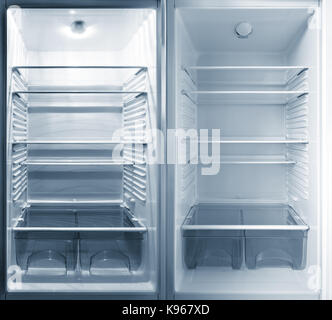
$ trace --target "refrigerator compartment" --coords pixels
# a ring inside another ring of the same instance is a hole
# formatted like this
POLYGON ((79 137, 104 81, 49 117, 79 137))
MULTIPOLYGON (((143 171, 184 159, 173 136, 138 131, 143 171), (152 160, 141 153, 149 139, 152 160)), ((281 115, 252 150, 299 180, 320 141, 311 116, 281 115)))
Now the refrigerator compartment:
POLYGON ((209 204, 200 204, 195 206, 191 209, 182 226, 184 259, 186 266, 190 269, 194 269, 201 266, 218 267, 231 267, 234 269, 240 269, 243 262, 244 231, 230 228, 222 228, 222 225, 237 225, 241 224, 241 212, 239 208, 232 206, 224 206, 209 204))
POLYGON ((42 231, 42 232, 29 231, 25 232, 16 231, 15 234, 16 260, 19 267, 24 271, 26 276, 67 276, 74 273, 77 259, 77 241, 75 235, 72 233, 62 233, 42 231))
MULTIPOLYGON (((157 236, 145 237, 142 245, 140 237, 132 234, 145 234, 147 229, 122 209, 114 209, 112 205, 123 205, 130 202, 133 213, 138 206, 138 215, 150 228, 156 228, 156 222, 149 213, 154 211, 149 202, 134 206, 135 193, 129 198, 124 197, 124 172, 127 165, 131 165, 135 174, 144 176, 140 181, 134 177, 141 188, 147 188, 141 181, 146 179, 146 167, 133 167, 138 163, 130 158, 131 143, 148 148, 147 127, 158 125, 158 80, 156 32, 156 9, 77 9, 74 15, 87 22, 87 31, 100 30, 86 41, 73 41, 70 20, 75 18, 69 9, 48 9, 23 9, 24 20, 18 19, 17 10, 8 10, 8 31, 15 34, 15 41, 9 36, 8 53, 26 47, 25 55, 9 55, 14 58, 8 61, 8 79, 17 79, 14 86, 8 80, 8 137, 9 149, 23 148, 27 150, 27 155, 22 161, 27 178, 28 186, 25 193, 21 195, 18 203, 13 203, 10 190, 8 206, 8 266, 15 264, 16 252, 15 234, 19 233, 22 239, 33 232, 40 242, 46 242, 49 236, 60 240, 72 237, 75 242, 75 270, 64 275, 43 277, 23 278, 23 291, 31 291, 84 292, 95 292, 157 295, 156 290, 158 277, 156 259, 159 240, 157 236), (89 267, 80 267, 80 254, 86 246, 88 250, 89 267), (33 43, 34 30, 43 30, 44 41, 33 43), (31 207, 21 221, 17 219, 23 206, 31 207), (103 41, 106 32, 112 41, 103 41), (139 248, 144 245, 144 260, 139 248), (90 276, 82 278, 85 269, 90 276), (93 241, 99 242, 94 249, 93 241), (68 32, 61 33, 69 26, 68 32), (47 41, 55 37, 57 41, 47 41), (24 58, 30 56, 29 62, 24 58)), ((30 258, 33 266, 42 264, 39 260, 50 260, 59 267, 65 263, 61 249, 43 247, 30 258)), ((139 162, 145 165, 144 158, 139 151, 139 162)), ((8 181, 8 186, 12 185, 13 178, 8 181)), ((8 160, 13 158, 8 150, 8 160)), ((153 175, 152 180, 157 179, 157 175, 153 175)))
POLYGON ((113 89, 117 87, 120 88, 125 84, 129 82, 138 82, 145 83, 147 67, 142 66, 75 66, 65 65, 63 66, 16 66, 12 68, 14 74, 21 79, 23 83, 28 84, 29 89, 48 88, 69 90, 72 88, 76 89, 81 88, 113 89))
POLYGON ((222 66, 218 65, 212 66, 192 65, 190 66, 183 66, 182 69, 195 84, 201 89, 208 88, 209 90, 213 90, 217 89, 222 90, 232 89, 239 90, 244 89, 257 90, 262 89, 267 90, 286 91, 297 86, 302 82, 307 79, 309 67, 303 66, 222 66))
POLYGON ((108 277, 129 276, 138 271, 142 264, 144 242, 145 240, 145 231, 136 231, 128 232, 122 231, 119 227, 119 231, 109 232, 80 232, 79 252, 80 260, 80 267, 83 276, 103 276, 108 277))
POLYGON ((263 267, 289 267, 295 270, 301 270, 305 268, 306 263, 307 241, 307 236, 309 228, 301 219, 292 207, 284 205, 267 206, 261 205, 262 206, 248 207, 243 209, 244 224, 248 226, 245 232, 245 258, 247 268, 252 269, 263 267))
MULTIPOLYGON (((315 227, 319 224, 316 192, 308 190, 310 185, 319 183, 316 159, 319 152, 314 143, 310 146, 311 140, 319 139, 315 133, 317 123, 311 121, 320 115, 316 93, 320 90, 316 78, 319 37, 319 29, 312 30, 313 17, 319 18, 320 14, 316 8, 260 8, 237 6, 230 8, 225 5, 215 9, 200 5, 191 7, 179 6, 176 13, 175 64, 173 69, 177 85, 174 91, 176 105, 174 127, 181 128, 209 129, 211 134, 200 137, 207 141, 200 148, 210 161, 207 165, 213 170, 204 172, 200 163, 190 184, 180 165, 176 167, 174 182, 179 192, 175 192, 175 222, 175 241, 183 240, 177 230, 189 208, 196 203, 219 203, 224 206, 231 204, 240 209, 244 219, 244 209, 254 205, 290 202, 310 223, 314 229, 308 240, 308 264, 320 262, 316 243, 320 236, 315 227), (239 39, 233 30, 242 20, 253 25, 253 34, 246 39, 239 39), (208 36, 219 29, 218 41, 208 36), (221 163, 220 167, 211 165, 213 161, 221 163), (211 129, 220 129, 220 135, 216 134, 211 129)), ((189 271, 179 257, 185 257, 184 245, 174 252, 174 272, 175 294, 177 298, 196 298, 201 296, 234 299, 318 297, 307 285, 307 272, 303 270, 294 270, 291 264, 281 261, 268 269, 268 256, 264 255, 264 263, 258 263, 255 270, 248 269, 244 261, 240 271, 215 267, 198 267, 189 271)), ((264 220, 250 226, 243 221, 238 225, 220 226, 219 230, 243 231, 243 256, 245 260, 247 234, 263 228, 269 240, 279 233, 279 228, 284 229, 283 222, 277 223, 277 230, 271 230, 269 222, 264 220)), ((288 237, 296 237, 297 227, 287 226, 288 237)), ((302 254, 302 249, 298 247, 294 257, 302 254)), ((202 221, 204 228, 211 228, 211 224, 205 225, 202 221)), ((273 250, 276 244, 269 243, 273 250)), ((278 239, 283 242, 283 235, 278 239)))

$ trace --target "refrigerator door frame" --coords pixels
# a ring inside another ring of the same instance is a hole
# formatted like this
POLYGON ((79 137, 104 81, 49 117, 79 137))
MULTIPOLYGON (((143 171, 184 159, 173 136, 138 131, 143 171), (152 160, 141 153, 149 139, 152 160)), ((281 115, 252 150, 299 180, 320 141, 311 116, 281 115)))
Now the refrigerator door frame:
MULTIPOLYGON (((0 160, 1 158, 0 179, 1 187, 3 188, 0 193, 0 239, 0 300, 3 300, 5 297, 5 267, 6 263, 5 242, 5 229, 6 221, 5 217, 6 207, 5 195, 6 193, 5 188, 6 184, 5 147, 5 143, 1 143, 0 148, 0 160)), ((6 114, 5 108, 6 104, 6 50, 0 50, 0 95, 1 99, 0 106, 1 104, 0 113, 0 124, 1 128, 0 133, 0 141, 4 142, 6 138, 6 118, 5 114, 6 114)), ((6 13, 5 2, 1 0, 0 5, 0 43, 5 45, 6 39, 6 13)))
MULTIPOLYGON (((157 276, 156 291, 152 293, 118 292, 26 292, 8 292, 6 284, 6 208, 6 166, 4 165, 6 162, 6 143, 2 143, 6 140, 6 108, 2 107, 0 113, 1 124, 0 137, 1 145, 0 154, 3 164, 1 167, 0 178, 2 182, 2 189, 0 193, 0 202, 2 207, 2 211, 0 221, 0 299, 14 300, 27 299, 49 299, 56 300, 65 299, 110 300, 135 300, 160 299, 164 298, 165 286, 165 257, 166 251, 162 249, 165 244, 165 225, 164 221, 165 213, 163 195, 165 191, 165 166, 160 165, 159 175, 160 187, 158 195, 159 200, 158 209, 159 207, 157 226, 159 232, 157 248, 157 276)), ((165 16, 166 18, 165 6, 166 0, 89 0, 85 1, 79 0, 5 0, 0 2, 0 40, 3 50, 0 50, 0 68, 1 80, 0 97, 2 97, 2 104, 6 107, 6 85, 7 81, 6 70, 6 34, 7 30, 6 21, 6 12, 9 7, 13 5, 19 6, 23 8, 93 8, 115 8, 151 8, 156 10, 157 60, 157 88, 158 92, 157 97, 159 106, 158 125, 161 130, 166 129, 165 120, 165 114, 166 106, 164 102, 166 93, 164 81, 161 71, 166 69, 165 54, 165 16)))
MULTIPOLYGON (((165 199, 166 197, 166 217, 167 233, 166 252, 167 250, 166 261, 167 268, 166 299, 170 300, 175 299, 174 254, 175 252, 175 213, 175 165, 169 165, 168 163, 166 170, 166 176, 167 182, 165 199)), ((176 121, 175 107, 175 95, 176 91, 175 84, 175 44, 175 0, 167 0, 166 35, 166 63, 167 67, 166 82, 167 91, 166 102, 167 107, 166 119, 167 129, 174 129, 176 121)), ((174 145, 174 141, 171 141, 171 137, 167 135, 167 150, 174 145)))
POLYGON ((322 158, 321 165, 323 174, 322 177, 322 226, 322 271, 321 275, 322 285, 322 294, 321 298, 325 300, 331 300, 332 298, 332 239, 332 199, 331 195, 332 191, 332 146, 331 142, 332 132, 331 124, 332 118, 332 93, 329 88, 332 84, 332 60, 329 58, 332 54, 332 2, 327 0, 321 0, 322 18, 322 158))

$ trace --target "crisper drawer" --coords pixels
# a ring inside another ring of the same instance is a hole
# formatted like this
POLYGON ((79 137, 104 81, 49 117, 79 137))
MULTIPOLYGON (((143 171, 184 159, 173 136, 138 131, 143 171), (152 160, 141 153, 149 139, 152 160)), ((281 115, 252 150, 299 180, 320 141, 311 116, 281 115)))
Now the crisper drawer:
POLYGON ((80 244, 79 248, 80 264, 82 275, 89 276, 106 276, 110 277, 123 276, 128 276, 139 269, 142 264, 142 260, 145 235, 138 232, 131 233, 119 232, 107 233, 109 232, 96 233, 82 232, 80 235, 80 244))
POLYGON ((27 276, 39 276, 43 275, 54 276, 67 276, 78 277, 79 282, 79 275, 117 277, 122 276, 129 276, 141 267, 146 228, 132 216, 128 210, 119 206, 82 208, 72 207, 37 207, 27 208, 14 228, 17 262, 27 276))
POLYGON ((113 211, 99 210, 96 214, 92 214, 87 210, 79 212, 77 222, 82 231, 79 234, 79 252, 81 273, 86 276, 106 276, 111 277, 128 276, 133 272, 138 270, 142 263, 143 252, 145 236, 145 228, 132 216, 130 216, 127 210, 119 208, 113 211), (101 229, 103 228, 113 228, 112 232, 101 229), (94 228, 100 228, 96 232, 94 228), (89 226, 92 230, 88 230, 89 226))
POLYGON ((252 269, 260 267, 277 267, 286 266, 296 269, 304 269, 306 262, 307 238, 308 228, 292 208, 288 206, 263 206, 261 207, 247 208, 243 210, 244 224, 248 226, 245 232, 245 258, 247 268, 252 269))
POLYGON ((212 204, 198 204, 191 209, 182 226, 184 261, 188 268, 195 268, 199 266, 228 266, 234 269, 240 269, 243 263, 243 255, 245 259, 245 263, 248 268, 253 269, 259 267, 279 267, 286 266, 296 269, 304 269, 306 261, 306 251, 308 226, 302 221, 293 208, 287 205, 234 205, 212 204))
POLYGON ((19 267, 24 271, 26 276, 67 276, 74 273, 76 267, 77 255, 77 236, 73 233, 43 232, 19 232, 15 234, 16 256, 16 260, 19 267))
POLYGON ((230 266, 234 269, 240 269, 243 261, 243 250, 244 245, 243 240, 245 231, 234 228, 220 228, 221 225, 237 226, 241 224, 241 211, 239 208, 232 206, 208 205, 200 204, 192 208, 184 222, 182 227, 183 235, 183 241, 184 259, 186 264, 189 269, 195 268, 198 266, 230 266))

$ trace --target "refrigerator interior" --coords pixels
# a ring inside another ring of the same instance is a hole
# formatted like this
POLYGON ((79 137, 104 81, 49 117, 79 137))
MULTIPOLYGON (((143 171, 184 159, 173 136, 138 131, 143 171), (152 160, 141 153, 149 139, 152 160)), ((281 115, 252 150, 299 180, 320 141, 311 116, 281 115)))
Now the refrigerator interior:
POLYGON ((7 73, 8 77, 7 132, 7 260, 9 291, 41 291, 147 293, 156 293, 158 257, 157 253, 158 165, 148 164, 147 158, 156 143, 148 130, 157 128, 158 120, 157 68, 156 61, 156 11, 152 9, 29 9, 9 8, 7 14, 7 73), (19 266, 22 283, 15 284, 12 280, 13 266, 19 266))
POLYGON ((208 129, 208 136, 204 136, 204 132, 190 133, 182 141, 187 144, 186 164, 177 164, 175 170, 175 230, 174 275, 175 297, 182 298, 208 297, 213 298, 318 298, 320 289, 320 208, 319 204, 320 126, 319 74, 320 66, 320 12, 318 7, 288 8, 238 7, 208 8, 176 7, 175 20, 176 128, 189 129, 208 129), (187 140, 202 140, 197 150, 187 140), (216 133, 211 129, 221 129, 216 133))

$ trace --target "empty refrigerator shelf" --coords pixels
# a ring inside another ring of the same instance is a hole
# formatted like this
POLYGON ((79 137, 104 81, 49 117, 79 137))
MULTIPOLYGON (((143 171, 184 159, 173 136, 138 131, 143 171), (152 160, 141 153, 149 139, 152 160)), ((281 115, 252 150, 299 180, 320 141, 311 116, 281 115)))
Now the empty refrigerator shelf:
POLYGON ((12 67, 13 71, 17 70, 19 71, 23 69, 27 70, 28 69, 36 69, 40 70, 55 69, 137 69, 136 73, 137 72, 147 69, 146 67, 142 66, 107 66, 103 65, 89 66, 74 66, 66 65, 60 66, 62 65, 56 66, 57 65, 50 66, 44 65, 46 66, 16 66, 12 67))
POLYGON ((26 105, 26 109, 33 107, 50 107, 54 106, 79 107, 89 106, 93 105, 101 107, 117 107, 121 106, 125 103, 132 101, 141 97, 145 98, 147 96, 147 92, 143 90, 122 90, 121 87, 114 90, 101 89, 100 87, 95 87, 97 88, 91 91, 91 87, 83 88, 71 88, 71 87, 59 90, 49 90, 43 87, 42 89, 37 90, 15 91, 11 92, 13 97, 18 97, 25 101, 29 101, 26 105))
POLYGON ((304 144, 308 144, 308 140, 291 138, 279 137, 222 137, 222 139, 218 140, 199 140, 200 143, 210 143, 231 144, 300 144, 298 143, 304 144))
POLYGON ((148 141, 140 139, 133 140, 116 139, 112 139, 112 140, 63 140, 16 140, 11 143, 14 144, 122 144, 120 143, 127 144, 146 144, 149 142, 148 141))
POLYGON ((291 165, 296 164, 296 161, 288 159, 284 157, 280 157, 254 156, 221 156, 219 160, 218 159, 211 161, 214 163, 218 163, 226 165, 237 164, 241 165, 242 164, 251 164, 256 165, 254 164, 261 165, 259 164, 265 165, 263 164, 270 165, 278 165, 276 164, 285 165, 291 165))
POLYGON ((116 166, 129 164, 133 164, 134 162, 125 161, 121 159, 109 160, 111 159, 100 159, 102 160, 94 159, 90 159, 92 160, 86 159, 58 159, 54 158, 52 159, 48 158, 48 159, 44 158, 46 159, 30 159, 24 162, 25 165, 37 165, 48 166, 46 165, 53 166, 96 166, 100 165, 101 166, 116 166))
POLYGON ((29 84, 29 87, 37 87, 47 85, 55 86, 62 85, 78 86, 83 85, 87 86, 96 85, 105 87, 109 87, 112 84, 122 85, 127 82, 133 79, 138 78, 148 69, 144 66, 68 66, 62 66, 14 66, 12 69, 13 73, 17 73, 23 80, 29 84), (94 77, 90 77, 92 73, 94 77))
POLYGON ((144 91, 114 91, 94 90, 37 90, 30 90, 28 91, 13 91, 12 94, 22 95, 26 95, 35 94, 33 95, 41 94, 39 95, 46 94, 50 95, 55 94, 70 94, 72 95, 79 94, 77 95, 92 94, 100 95, 105 94, 103 95, 112 94, 117 94, 130 95, 128 94, 137 95, 146 94, 146 92, 144 91))
POLYGON ((94 232, 98 231, 117 232, 138 232, 143 233, 147 231, 146 227, 139 222, 127 209, 117 206, 99 208, 59 208, 47 207, 34 207, 26 208, 23 214, 18 220, 17 224, 13 228, 14 231, 19 232, 29 232, 34 231, 51 232, 55 231, 58 232, 94 232))
POLYGON ((309 69, 308 67, 304 66, 218 66, 182 66, 182 70, 195 82, 210 82, 214 79, 227 85, 232 84, 258 84, 264 86, 274 85, 277 86, 285 86, 309 69), (193 80, 193 71, 197 76, 197 80, 193 80))
POLYGON ((215 66, 211 65, 213 66, 183 66, 183 69, 188 70, 218 70, 225 71, 229 70, 250 71, 254 71, 255 73, 258 71, 279 71, 284 73, 285 72, 294 71, 297 73, 299 73, 305 70, 310 69, 306 66, 215 66))
POLYGON ((228 90, 195 90, 191 91, 181 90, 182 95, 188 98, 193 101, 199 100, 196 102, 202 106, 211 104, 217 105, 221 103, 238 104, 254 104, 252 105, 261 104, 286 104, 294 99, 303 97, 305 95, 309 94, 309 91, 305 90, 293 91, 263 91, 245 90, 247 91, 235 90, 230 91, 228 90))
POLYGON ((70 200, 44 200, 40 199, 40 200, 33 199, 29 199, 27 202, 28 204, 39 205, 46 205, 44 204, 53 205, 60 205, 65 204, 69 205, 70 204, 75 205, 79 204, 92 205, 100 205, 102 206, 106 204, 119 204, 119 205, 123 204, 123 200, 122 199, 108 200, 80 200, 76 199, 70 200))

